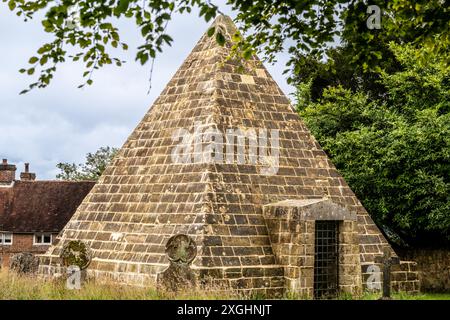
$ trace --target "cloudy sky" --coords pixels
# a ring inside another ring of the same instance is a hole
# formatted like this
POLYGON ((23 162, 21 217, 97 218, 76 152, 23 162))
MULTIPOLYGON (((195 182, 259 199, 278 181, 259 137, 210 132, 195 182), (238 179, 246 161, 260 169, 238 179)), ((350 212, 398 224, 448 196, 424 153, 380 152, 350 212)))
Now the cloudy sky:
MULTIPOLYGON (((42 29, 39 20, 24 22, 9 11, 4 3, 0 3, 0 10, 0 144, 0 158, 7 158, 10 162, 18 165, 18 173, 22 171, 24 162, 30 162, 32 171, 37 173, 37 179, 54 179, 57 173, 56 164, 60 162, 83 162, 86 153, 95 151, 102 146, 121 146, 194 46, 203 33, 207 30, 208 24, 194 12, 190 15, 177 16, 169 23, 168 32, 174 39, 174 43, 158 56, 155 62, 151 92, 147 94, 149 83, 149 66, 143 67, 134 61, 135 49, 141 42, 139 32, 132 23, 119 25, 120 31, 124 34, 123 38, 130 46, 128 53, 121 55, 127 62, 122 68, 108 67, 95 73, 93 86, 77 89, 82 80, 82 64, 68 63, 59 67, 52 83, 49 88, 34 90, 25 95, 19 95, 20 91, 26 88, 33 79, 18 72, 33 54, 50 37, 42 29)), ((293 92, 282 73, 287 57, 281 54, 276 65, 267 65, 269 71, 287 95, 293 92)), ((222 4, 221 10, 233 17, 234 13, 222 4)))

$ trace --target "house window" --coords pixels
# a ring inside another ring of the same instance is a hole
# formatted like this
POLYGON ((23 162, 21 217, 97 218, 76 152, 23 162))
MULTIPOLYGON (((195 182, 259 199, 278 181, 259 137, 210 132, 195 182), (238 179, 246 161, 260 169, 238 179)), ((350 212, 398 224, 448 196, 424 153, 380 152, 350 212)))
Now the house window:
POLYGON ((13 236, 12 233, 0 233, 0 245, 12 245, 13 240, 13 236))
POLYGON ((44 233, 34 234, 34 245, 48 245, 52 244, 52 235, 50 234, 44 233))

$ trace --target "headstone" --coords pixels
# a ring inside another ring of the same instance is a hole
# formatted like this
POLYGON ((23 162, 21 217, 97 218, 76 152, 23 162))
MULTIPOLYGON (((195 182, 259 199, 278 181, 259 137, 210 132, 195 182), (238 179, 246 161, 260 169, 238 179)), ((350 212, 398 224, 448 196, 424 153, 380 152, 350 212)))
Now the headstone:
POLYGON ((19 274, 34 274, 38 269, 39 263, 39 259, 32 254, 30 253, 19 253, 12 256, 10 262, 10 269, 18 273, 19 274))
POLYGON ((383 251, 383 256, 377 259, 376 262, 382 263, 383 267, 383 294, 381 300, 390 300, 391 298, 391 266, 392 266, 399 263, 399 259, 397 256, 393 256, 389 247, 385 247, 383 251))
POLYGON ((63 265, 67 267, 76 266, 81 270, 83 270, 87 268, 91 262, 92 256, 91 252, 89 248, 84 242, 80 241, 68 241, 64 246, 60 257, 63 265))
POLYGON ((181 234, 173 236, 169 239, 166 245, 166 253, 170 262, 169 267, 158 276, 158 284, 171 291, 176 291, 182 288, 193 287, 195 286, 195 275, 191 269, 190 265, 197 255, 197 248, 193 239, 185 234, 181 234))
POLYGON ((92 259, 92 253, 88 245, 82 241, 77 240, 73 240, 66 243, 63 247, 60 257, 62 261, 62 265, 66 267, 67 285, 68 289, 80 289, 81 282, 87 280, 87 272, 86 270, 90 264, 92 259))

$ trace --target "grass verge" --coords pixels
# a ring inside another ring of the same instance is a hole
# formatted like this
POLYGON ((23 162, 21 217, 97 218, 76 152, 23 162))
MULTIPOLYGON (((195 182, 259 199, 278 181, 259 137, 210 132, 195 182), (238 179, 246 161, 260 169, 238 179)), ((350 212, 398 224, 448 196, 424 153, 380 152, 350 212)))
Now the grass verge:
MULTIPOLYGON (((182 291, 175 294, 171 292, 166 292, 162 290, 158 290, 154 287, 147 287, 143 288, 126 286, 111 282, 96 283, 92 281, 85 282, 80 290, 71 290, 66 288, 65 281, 59 280, 54 280, 50 281, 30 276, 23 276, 3 269, 0 273, 0 300, 168 300, 208 300, 253 299, 256 297, 244 297, 232 291, 228 290, 211 289, 182 291)), ((423 293, 415 295, 403 293, 394 293, 393 298, 397 300, 450 300, 450 293, 423 293)), ((338 298, 344 300, 375 300, 379 298, 380 294, 365 294, 360 297, 354 297, 346 295, 338 298)), ((292 295, 286 299, 296 299, 292 295)))

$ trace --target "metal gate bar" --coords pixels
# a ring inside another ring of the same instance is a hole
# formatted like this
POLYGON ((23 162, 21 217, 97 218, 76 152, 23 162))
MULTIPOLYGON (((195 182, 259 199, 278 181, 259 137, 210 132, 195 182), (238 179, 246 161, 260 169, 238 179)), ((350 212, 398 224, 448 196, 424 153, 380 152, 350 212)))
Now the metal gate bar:
POLYGON ((337 295, 339 286, 339 277, 338 273, 339 267, 338 255, 339 241, 338 239, 339 221, 332 221, 327 220, 323 221, 316 221, 315 226, 315 250, 314 273, 314 298, 323 299, 335 297, 337 295))

